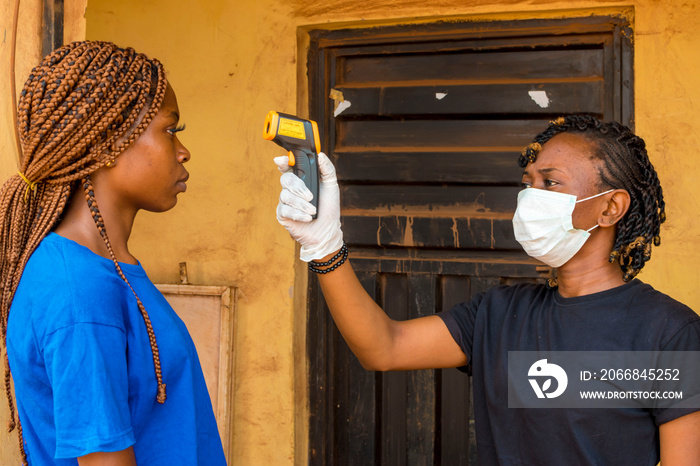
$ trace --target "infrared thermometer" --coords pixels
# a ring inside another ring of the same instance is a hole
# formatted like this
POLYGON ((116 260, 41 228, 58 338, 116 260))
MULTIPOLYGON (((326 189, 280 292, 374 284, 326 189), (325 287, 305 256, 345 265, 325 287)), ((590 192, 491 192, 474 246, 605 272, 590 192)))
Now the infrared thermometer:
MULTIPOLYGON (((302 180, 313 195, 312 203, 318 211, 319 180, 318 163, 318 154, 320 150, 320 140, 317 123, 311 120, 306 120, 293 115, 271 111, 266 115, 263 134, 264 139, 274 142, 288 151, 289 162, 294 174, 302 180)), ((312 217, 316 218, 317 214, 312 217)))

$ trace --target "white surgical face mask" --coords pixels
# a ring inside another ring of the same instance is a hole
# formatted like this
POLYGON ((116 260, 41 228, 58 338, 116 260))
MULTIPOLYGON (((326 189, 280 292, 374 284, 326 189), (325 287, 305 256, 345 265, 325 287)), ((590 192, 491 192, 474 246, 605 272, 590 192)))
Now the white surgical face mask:
POLYGON ((590 236, 589 232, 598 226, 597 224, 588 230, 574 229, 572 222, 572 214, 576 204, 612 192, 612 189, 578 201, 574 195, 532 188, 526 188, 519 193, 517 207, 513 220, 514 231, 516 240, 520 243, 528 255, 552 267, 557 268, 564 264, 576 254, 590 236))

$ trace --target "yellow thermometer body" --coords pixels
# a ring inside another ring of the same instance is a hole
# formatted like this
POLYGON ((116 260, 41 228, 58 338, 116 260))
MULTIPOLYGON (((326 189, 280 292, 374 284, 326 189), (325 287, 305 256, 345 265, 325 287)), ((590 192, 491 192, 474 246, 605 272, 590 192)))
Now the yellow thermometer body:
POLYGON ((293 170, 294 174, 302 180, 313 195, 312 203, 318 211, 319 178, 318 167, 318 154, 320 150, 320 140, 317 123, 311 120, 306 120, 292 115, 271 111, 266 115, 263 134, 264 139, 274 142, 288 151, 289 163, 293 170))

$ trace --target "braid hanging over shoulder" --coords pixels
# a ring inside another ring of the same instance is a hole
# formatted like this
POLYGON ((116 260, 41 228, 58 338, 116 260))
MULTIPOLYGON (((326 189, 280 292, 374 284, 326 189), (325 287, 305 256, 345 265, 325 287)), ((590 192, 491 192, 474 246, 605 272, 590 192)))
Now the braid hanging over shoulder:
POLYGON ((628 281, 635 277, 650 258, 652 245, 660 246, 660 227, 666 218, 663 192, 656 172, 648 156, 644 141, 625 126, 616 122, 603 122, 592 116, 584 115, 573 115, 556 119, 525 148, 519 159, 519 165, 524 168, 529 163, 533 162, 544 144, 556 135, 565 132, 579 134, 594 144, 595 150, 593 156, 603 162, 600 172, 600 189, 624 189, 629 193, 631 200, 629 209, 623 218, 618 222, 614 246, 609 258, 610 262, 618 261, 623 273, 623 280, 628 281))
MULTIPOLYGON (((0 189, 0 280, 2 284, 0 300, 0 328, 5 357, 5 387, 10 409, 10 431, 15 425, 15 409, 11 394, 10 371, 6 350, 7 323, 12 301, 27 261, 41 241, 57 224, 73 189, 79 189, 79 184, 89 184, 89 174, 110 163, 142 134, 160 108, 167 84, 164 68, 161 63, 129 48, 120 48, 108 42, 84 41, 63 46, 44 58, 40 65, 33 69, 21 92, 18 104, 18 125, 22 153, 19 173, 11 177, 0 189)), ((165 386, 162 381, 158 350, 150 320, 140 300, 136 297, 149 333, 158 383, 158 401, 165 401, 165 386)), ((111 254, 118 273, 127 282, 112 251, 98 210, 93 217, 111 254)), ((26 464, 20 426, 20 448, 26 464)))

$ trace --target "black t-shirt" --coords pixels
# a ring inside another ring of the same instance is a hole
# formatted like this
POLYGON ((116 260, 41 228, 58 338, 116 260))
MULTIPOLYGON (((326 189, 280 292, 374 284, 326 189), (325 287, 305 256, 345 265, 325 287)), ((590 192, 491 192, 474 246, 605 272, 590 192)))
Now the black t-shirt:
POLYGON ((473 377, 474 412, 476 425, 477 455, 481 465, 604 465, 655 466, 659 460, 658 425, 700 409, 674 409, 658 410, 637 408, 601 409, 588 408, 574 409, 508 409, 508 351, 700 351, 700 317, 689 308, 638 280, 613 289, 581 297, 563 298, 556 289, 530 284, 496 287, 439 315, 468 358, 473 377))

